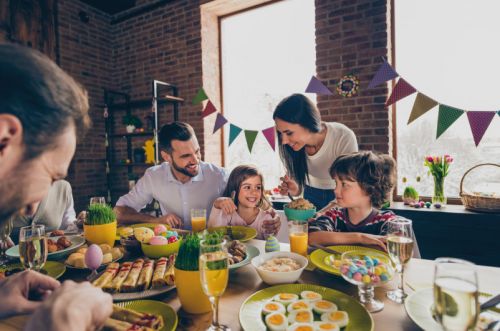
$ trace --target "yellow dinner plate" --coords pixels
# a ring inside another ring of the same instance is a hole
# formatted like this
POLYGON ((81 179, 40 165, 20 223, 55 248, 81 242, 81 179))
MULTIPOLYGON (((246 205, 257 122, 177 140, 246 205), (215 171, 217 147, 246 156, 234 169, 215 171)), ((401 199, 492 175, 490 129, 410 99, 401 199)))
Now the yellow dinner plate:
MULTIPOLYGON (((313 264, 318 268, 323 271, 330 273, 337 276, 341 276, 340 270, 329 264, 324 261, 332 255, 334 255, 334 260, 340 260, 342 255, 332 254, 324 251, 320 249, 317 249, 310 254, 310 259, 313 264)), ((381 254, 388 256, 387 254, 381 251, 361 246, 342 245, 340 246, 331 246, 327 247, 342 253, 349 251, 355 250, 361 253, 366 254, 374 253, 381 254)))
POLYGON ((135 301, 129 301, 117 303, 118 306, 134 310, 138 312, 163 316, 164 326, 160 331, 172 331, 176 329, 178 322, 178 318, 176 313, 174 309, 169 305, 165 303, 159 301, 149 300, 139 300, 135 301))

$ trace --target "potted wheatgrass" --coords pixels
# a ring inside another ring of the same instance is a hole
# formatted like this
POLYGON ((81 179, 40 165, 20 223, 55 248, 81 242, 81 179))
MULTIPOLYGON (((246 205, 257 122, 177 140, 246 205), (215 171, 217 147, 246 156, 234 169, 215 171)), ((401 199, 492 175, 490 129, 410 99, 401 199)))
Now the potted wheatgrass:
POLYGON ((116 215, 110 206, 105 204, 91 204, 88 208, 86 219, 84 223, 84 236, 87 241, 92 244, 107 244, 113 247, 115 242, 117 227, 116 215))

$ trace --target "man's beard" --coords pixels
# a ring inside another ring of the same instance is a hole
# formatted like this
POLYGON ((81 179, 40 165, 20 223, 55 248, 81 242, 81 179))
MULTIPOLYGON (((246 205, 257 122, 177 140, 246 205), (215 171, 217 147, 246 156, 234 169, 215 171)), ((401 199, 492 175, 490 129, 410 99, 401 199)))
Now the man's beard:
POLYGON ((183 168, 179 167, 172 158, 172 165, 175 170, 189 177, 194 177, 198 175, 198 169, 194 174, 190 172, 189 171, 188 169, 187 171, 187 167, 183 168))
POLYGON ((24 208, 26 203, 25 198, 25 186, 22 180, 18 180, 23 177, 19 176, 4 179, 2 179, 2 184, 0 187, 0 226, 2 225, 14 216, 20 213, 21 209, 24 208))

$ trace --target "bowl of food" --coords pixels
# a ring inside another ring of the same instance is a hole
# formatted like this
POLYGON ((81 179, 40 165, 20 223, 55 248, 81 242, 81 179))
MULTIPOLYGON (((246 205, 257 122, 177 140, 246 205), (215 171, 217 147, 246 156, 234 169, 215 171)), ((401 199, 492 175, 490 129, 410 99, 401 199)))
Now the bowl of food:
POLYGON ((179 251, 180 244, 182 240, 182 237, 174 236, 167 238, 163 236, 154 236, 146 243, 141 241, 141 248, 144 254, 145 255, 150 258, 155 258, 166 257, 175 254, 179 251))
POLYGON ((293 283, 297 281, 308 263, 307 258, 298 254, 290 252, 270 252, 253 258, 251 262, 259 275, 264 282, 269 285, 293 283))
POLYGON ((314 216, 316 212, 316 207, 312 203, 307 200, 303 198, 298 198, 285 205, 284 206, 284 212, 288 220, 292 220, 305 221, 314 216))

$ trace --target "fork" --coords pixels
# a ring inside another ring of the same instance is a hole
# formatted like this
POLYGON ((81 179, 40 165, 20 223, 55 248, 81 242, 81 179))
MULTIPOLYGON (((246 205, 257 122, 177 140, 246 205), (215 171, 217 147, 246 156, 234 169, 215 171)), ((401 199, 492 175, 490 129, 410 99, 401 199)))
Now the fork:
MULTIPOLYGON (((226 235, 232 240, 233 240, 233 236, 231 224, 232 224, 232 218, 234 213, 232 213, 227 228, 227 230, 226 235)), ((236 193, 237 192, 233 191, 231 193, 231 198, 233 201, 234 202, 235 197, 236 193)))

